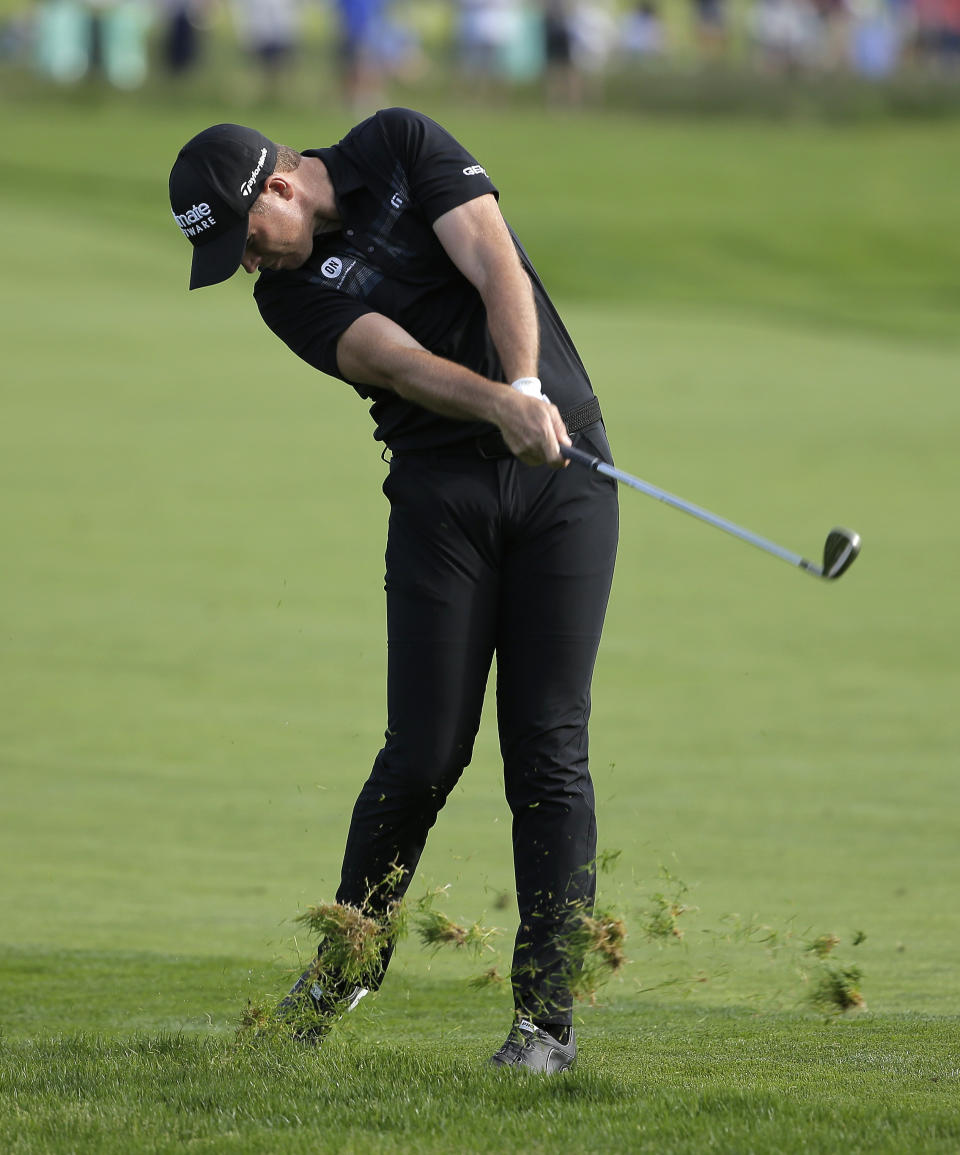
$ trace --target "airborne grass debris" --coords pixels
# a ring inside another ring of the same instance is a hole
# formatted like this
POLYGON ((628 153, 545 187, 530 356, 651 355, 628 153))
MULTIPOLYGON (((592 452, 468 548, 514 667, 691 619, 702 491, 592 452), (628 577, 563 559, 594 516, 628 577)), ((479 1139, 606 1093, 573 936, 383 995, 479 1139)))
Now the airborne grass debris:
POLYGON ((849 964, 825 964, 816 974, 810 994, 810 1000, 816 1008, 832 1014, 837 1014, 866 1009, 866 1002, 860 990, 862 973, 859 967, 849 964))
POLYGON ((686 904, 684 900, 690 891, 688 885, 677 878, 666 867, 660 866, 657 877, 668 885, 665 889, 654 892, 649 898, 647 907, 641 914, 641 928, 646 937, 651 940, 683 939, 685 931, 679 926, 679 919, 685 914, 695 909, 686 904))
POLYGON ((326 969, 335 970, 357 980, 368 976, 377 966, 383 946, 390 936, 389 926, 351 905, 333 902, 311 906, 295 920, 307 927, 322 943, 326 969))
POLYGON ((805 949, 810 953, 815 954, 818 958, 823 959, 829 956, 840 943, 840 938, 834 934, 822 934, 808 944, 805 949))
POLYGON ((410 916, 418 937, 423 945, 436 951, 447 945, 465 949, 478 955, 486 949, 492 949, 492 940, 503 932, 498 928, 484 926, 478 921, 467 927, 455 922, 444 913, 436 909, 434 904, 442 898, 449 897, 449 885, 431 890, 413 905, 410 916))
MULTIPOLYGON (((703 926, 690 946, 679 920, 700 908, 688 904, 689 886, 661 864, 652 887, 640 885, 640 901, 632 917, 641 941, 660 951, 682 945, 683 963, 670 954, 666 976, 637 983, 643 993, 666 987, 694 989, 725 971, 722 958, 719 972, 712 971, 716 947, 761 947, 773 963, 785 964, 791 977, 789 990, 756 996, 777 998, 785 994, 795 1004, 798 979, 803 989, 802 1001, 834 1014, 865 1008, 861 969, 833 958, 842 940, 834 933, 798 933, 792 921, 782 928, 736 915, 723 915, 718 930, 703 926), (700 943, 712 944, 714 958, 697 957, 700 943)), ((467 979, 468 987, 475 990, 497 987, 518 977, 497 962, 494 940, 504 933, 501 928, 454 920, 437 905, 450 899, 450 885, 433 888, 418 899, 394 898, 377 913, 373 896, 403 893, 403 872, 395 869, 379 888, 370 892, 363 908, 335 902, 312 905, 295 919, 320 940, 311 976, 327 994, 359 987, 377 988, 386 954, 411 928, 422 946, 434 953, 449 947, 477 958, 490 951, 496 958, 483 972, 467 979)), ((627 959, 628 918, 609 902, 571 912, 560 948, 565 961, 566 979, 574 1000, 597 1007, 602 987, 624 973, 627 959)), ((276 1017, 260 1001, 249 1000, 241 1015, 237 1036, 258 1038, 274 1030, 276 1017)), ((318 1018, 309 999, 305 999, 303 1024, 286 1015, 283 1026, 318 1035, 318 1018)), ((620 852, 608 852, 596 865, 607 873, 616 863, 620 852)), ((346 993, 342 1009, 334 996, 332 1022, 348 1009, 346 993)), ((850 937, 854 947, 867 939, 863 930, 850 937)), ((625 898, 621 887, 618 902, 625 898)))
POLYGON ((568 980, 573 997, 579 1001, 586 1001, 592 1006, 597 1004, 598 995, 602 986, 621 971, 627 961, 625 950, 627 931, 625 919, 610 909, 597 908, 593 913, 579 912, 576 925, 570 930, 565 947, 568 959, 568 980))
POLYGON ((501 933, 500 929, 485 927, 478 923, 465 927, 452 921, 448 916, 438 911, 429 910, 415 914, 416 933, 425 946, 436 949, 449 945, 459 948, 467 948, 479 952, 490 947, 490 940, 501 933))
POLYGON ((481 974, 470 979, 467 984, 469 988, 476 990, 500 986, 507 980, 500 973, 497 967, 494 966, 489 968, 481 974))

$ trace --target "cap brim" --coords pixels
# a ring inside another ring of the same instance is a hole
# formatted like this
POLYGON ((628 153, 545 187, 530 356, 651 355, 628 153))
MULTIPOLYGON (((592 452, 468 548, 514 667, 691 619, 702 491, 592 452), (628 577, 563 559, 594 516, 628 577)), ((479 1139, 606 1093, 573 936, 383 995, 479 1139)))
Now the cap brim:
POLYGON ((243 258, 247 237, 248 223, 246 219, 239 219, 236 224, 216 238, 194 247, 189 288, 193 289, 220 283, 230 278, 239 267, 243 258))

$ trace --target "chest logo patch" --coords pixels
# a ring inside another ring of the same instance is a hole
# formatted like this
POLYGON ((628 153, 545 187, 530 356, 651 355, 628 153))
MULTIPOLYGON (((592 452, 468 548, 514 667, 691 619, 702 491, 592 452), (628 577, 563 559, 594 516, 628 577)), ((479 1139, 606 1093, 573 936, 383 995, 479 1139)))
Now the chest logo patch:
POLYGON ((335 280, 339 277, 343 269, 343 263, 341 259, 337 257, 330 257, 325 260, 321 266, 321 272, 325 278, 335 280))

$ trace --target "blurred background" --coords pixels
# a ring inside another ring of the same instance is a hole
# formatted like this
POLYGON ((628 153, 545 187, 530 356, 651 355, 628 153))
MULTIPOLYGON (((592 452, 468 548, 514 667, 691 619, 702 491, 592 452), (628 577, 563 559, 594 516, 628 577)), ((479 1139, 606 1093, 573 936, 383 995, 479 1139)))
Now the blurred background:
POLYGON ((368 112, 400 92, 436 92, 476 101, 519 99, 560 107, 691 109, 713 114, 734 108, 768 112, 799 107, 836 115, 880 107, 932 112, 955 107, 960 66, 960 0, 1 0, 0 61, 8 87, 14 74, 69 89, 96 84, 124 93, 150 86, 169 95, 218 96, 235 101, 339 101, 354 112, 368 112))

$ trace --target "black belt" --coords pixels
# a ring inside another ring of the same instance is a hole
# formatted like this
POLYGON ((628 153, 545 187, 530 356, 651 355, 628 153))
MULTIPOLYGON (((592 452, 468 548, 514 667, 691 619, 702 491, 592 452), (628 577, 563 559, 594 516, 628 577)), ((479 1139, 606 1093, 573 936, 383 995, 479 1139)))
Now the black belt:
MULTIPOLYGON (((496 429, 472 439, 447 445, 420 449, 391 450, 392 456, 422 455, 465 456, 477 455, 485 460, 495 460, 512 456, 499 430, 496 429)), ((603 419, 598 399, 594 396, 579 405, 561 414, 566 429, 571 436, 603 419)))

